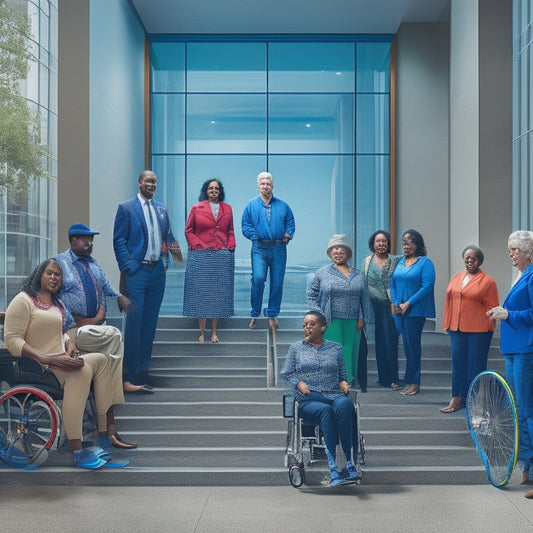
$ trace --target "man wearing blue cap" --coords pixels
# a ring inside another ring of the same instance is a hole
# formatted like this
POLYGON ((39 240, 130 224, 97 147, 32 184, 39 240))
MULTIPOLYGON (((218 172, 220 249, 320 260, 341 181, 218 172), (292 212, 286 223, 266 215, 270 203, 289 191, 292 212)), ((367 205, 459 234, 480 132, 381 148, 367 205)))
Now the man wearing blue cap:
MULTIPOLYGON (((120 310, 131 310, 132 304, 130 300, 112 287, 102 268, 92 256, 94 235, 99 235, 84 224, 76 223, 69 228, 68 233, 70 248, 64 252, 55 256, 63 271, 63 281, 59 296, 77 324, 67 332, 75 343, 78 349, 84 352, 101 352, 108 356, 109 364, 120 366, 120 371, 112 373, 121 379, 124 350, 124 346, 121 333, 117 328, 105 324, 106 312, 106 296, 116 297, 120 310)), ((110 438, 113 446, 121 448, 133 448, 138 446, 123 441, 111 427, 110 438)), ((117 391, 123 388, 117 387, 117 391)))

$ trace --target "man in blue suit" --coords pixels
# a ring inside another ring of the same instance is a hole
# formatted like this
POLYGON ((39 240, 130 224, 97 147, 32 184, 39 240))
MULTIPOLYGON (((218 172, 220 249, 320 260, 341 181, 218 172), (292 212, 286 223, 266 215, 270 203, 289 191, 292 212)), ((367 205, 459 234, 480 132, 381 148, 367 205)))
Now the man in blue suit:
POLYGON ((160 308, 164 293, 166 276, 162 256, 165 243, 176 262, 182 261, 179 245, 172 233, 168 213, 163 204, 152 200, 157 186, 157 177, 152 171, 144 170, 138 178, 139 192, 134 198, 119 204, 115 219, 113 241, 114 251, 127 293, 133 304, 133 312, 127 314, 124 338, 124 391, 129 392, 154 392, 147 380, 153 342, 160 308), (140 390, 134 385, 144 385, 140 390))

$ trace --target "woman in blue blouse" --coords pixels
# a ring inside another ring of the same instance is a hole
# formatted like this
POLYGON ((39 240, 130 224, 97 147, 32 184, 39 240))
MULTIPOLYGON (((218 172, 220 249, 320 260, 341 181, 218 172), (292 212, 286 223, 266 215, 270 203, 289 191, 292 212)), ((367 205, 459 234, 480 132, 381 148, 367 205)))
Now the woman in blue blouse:
POLYGON ((409 229, 402 235, 402 246, 404 255, 400 260, 393 273, 390 284, 390 293, 396 326, 402 338, 406 360, 405 382, 406 388, 400 393, 409 396, 417 394, 420 389, 421 361, 421 336, 426 318, 435 318, 434 288, 435 280, 435 270, 432 261, 426 256, 427 252, 422 235, 414 229, 409 229))
POLYGON ((299 402, 300 412, 304 418, 312 423, 320 424, 324 437, 330 473, 330 485, 337 485, 346 480, 354 481, 359 475, 353 461, 353 435, 355 416, 354 404, 347 394, 349 389, 341 346, 322 338, 327 326, 325 317, 317 311, 309 311, 303 320, 304 340, 294 343, 290 346, 283 370, 282 375, 295 389, 295 399, 299 402), (347 461, 345 470, 340 474, 336 461, 336 448, 339 438, 347 461))
MULTIPOLYGON (((500 349, 505 359, 505 368, 506 378, 515 396, 520 433, 519 444, 519 460, 523 463, 522 476, 523 482, 528 482, 531 463, 533 462, 533 267, 532 263, 533 249, 533 234, 525 229, 511 233, 508 240, 509 255, 513 264, 518 270, 518 274, 502 306, 492 308, 487 314, 495 320, 501 320, 500 333, 500 349)), ((526 497, 533 497, 533 491, 530 492, 526 497)))
POLYGON ((366 281, 360 270, 349 266, 348 262, 352 256, 352 251, 348 243, 346 235, 333 235, 328 244, 326 251, 327 256, 334 262, 319 269, 316 273, 307 290, 307 303, 313 309, 319 310, 326 318, 328 326, 325 338, 342 345, 348 380, 353 386, 357 386, 358 361, 361 332, 365 324, 373 323, 373 314, 368 286, 366 281))

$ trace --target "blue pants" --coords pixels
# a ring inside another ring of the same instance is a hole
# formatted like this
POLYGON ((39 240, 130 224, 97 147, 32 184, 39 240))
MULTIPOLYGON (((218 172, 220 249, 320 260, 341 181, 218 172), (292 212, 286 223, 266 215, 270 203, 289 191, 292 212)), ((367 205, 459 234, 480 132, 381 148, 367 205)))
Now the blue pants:
POLYGON ((425 321, 425 317, 401 317, 395 316, 394 318, 398 332, 401 334, 406 360, 405 385, 420 385, 421 377, 421 336, 425 321))
POLYGON ((332 456, 336 457, 336 448, 339 437, 344 454, 348 460, 352 460, 353 436, 355 420, 355 410, 353 402, 348 395, 344 395, 332 400, 325 397, 320 393, 312 391, 309 395, 306 395, 304 400, 300 402, 300 413, 305 420, 315 424, 320 424, 327 448, 332 456))
POLYGON ((529 471, 531 463, 533 460, 533 353, 515 354, 505 355, 505 359, 506 379, 514 395, 519 423, 519 454, 518 459, 523 462, 523 471, 529 471))
POLYGON ((493 331, 483 332, 464 332, 448 330, 451 348, 452 372, 452 396, 466 399, 467 394, 470 384, 477 375, 486 369, 488 352, 493 334, 493 331))
POLYGON ((163 262, 160 261, 153 266, 143 265, 133 274, 126 273, 126 279, 128 295, 134 305, 134 311, 127 314, 124 338, 124 380, 140 386, 139 374, 146 372, 149 367, 159 312, 165 289, 165 273, 163 262))
POLYGON ((281 241, 277 242, 270 242, 266 243, 257 241, 252 241, 251 260, 252 270, 251 281, 252 285, 251 290, 251 317, 260 317, 261 311, 265 281, 267 276, 267 272, 270 268, 270 287, 268 307, 264 309, 264 316, 275 318, 279 315, 281 304, 286 263, 287 251, 287 245, 281 241))
POLYGON ((394 323, 394 319, 391 315, 391 305, 390 301, 386 301, 372 300, 372 304, 375 318, 375 352, 378 374, 378 383, 383 386, 390 387, 392 383, 398 384, 399 379, 398 368, 398 332, 394 323))

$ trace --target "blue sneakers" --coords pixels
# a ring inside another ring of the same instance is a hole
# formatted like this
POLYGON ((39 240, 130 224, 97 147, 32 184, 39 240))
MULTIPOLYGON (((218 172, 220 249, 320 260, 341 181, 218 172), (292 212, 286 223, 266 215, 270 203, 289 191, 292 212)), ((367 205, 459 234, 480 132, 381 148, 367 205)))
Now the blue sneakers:
POLYGON ((74 466, 77 467, 91 469, 96 469, 100 468, 105 465, 107 461, 101 457, 100 458, 100 453, 104 451, 99 448, 93 449, 87 449, 77 450, 74 453, 74 466), (96 450, 100 450, 100 452, 96 452, 96 450))
POLYGON ((337 468, 334 468, 330 470, 330 486, 336 486, 342 483, 343 483, 344 479, 337 468))
POLYGON ((343 469, 342 475, 343 475, 345 481, 354 481, 361 477, 360 473, 357 470, 353 463, 349 462, 346 467, 347 468, 343 469))

